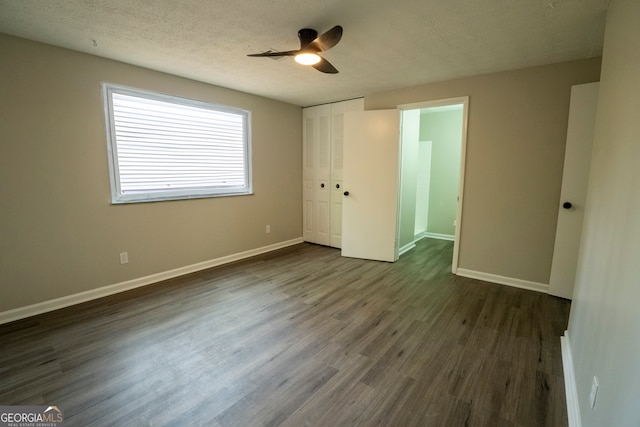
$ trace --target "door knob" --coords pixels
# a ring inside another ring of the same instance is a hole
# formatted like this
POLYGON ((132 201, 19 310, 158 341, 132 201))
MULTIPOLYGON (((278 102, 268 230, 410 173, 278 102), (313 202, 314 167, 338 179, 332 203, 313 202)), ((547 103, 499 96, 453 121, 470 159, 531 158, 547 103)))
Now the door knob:
POLYGON ((339 189, 340 188, 340 184, 336 184, 336 188, 339 189))
POLYGON ((562 206, 565 209, 571 209, 572 207, 572 203, 568 202, 564 202, 562 206))
POLYGON ((342 194, 344 194, 344 196, 349 196, 349 191, 346 191, 342 194))
POLYGON ((323 188, 325 187, 325 184, 323 183, 322 182, 320 186, 322 187, 320 188, 323 188))

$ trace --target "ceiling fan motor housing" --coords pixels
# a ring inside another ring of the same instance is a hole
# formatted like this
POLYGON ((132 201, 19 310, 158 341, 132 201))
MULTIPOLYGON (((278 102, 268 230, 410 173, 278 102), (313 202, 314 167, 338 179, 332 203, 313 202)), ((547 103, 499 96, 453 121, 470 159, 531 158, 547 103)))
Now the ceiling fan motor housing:
POLYGON ((302 28, 304 29, 299 30, 298 35, 300 42, 300 48, 301 50, 308 46, 312 42, 317 38, 318 34, 316 30, 307 28, 302 28))

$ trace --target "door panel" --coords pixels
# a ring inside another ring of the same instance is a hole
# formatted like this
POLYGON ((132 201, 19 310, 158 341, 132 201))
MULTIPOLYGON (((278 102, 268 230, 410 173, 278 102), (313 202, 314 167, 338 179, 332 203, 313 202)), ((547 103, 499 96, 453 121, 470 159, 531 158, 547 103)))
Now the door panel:
POLYGON ((330 191, 328 187, 328 181, 324 180, 320 180, 316 195, 317 200, 316 204, 317 208, 316 220, 315 224, 318 243, 329 245, 330 223, 330 203, 329 201, 330 191))
POLYGON ((593 141, 599 83, 572 86, 569 118, 559 213, 549 287, 549 294, 572 299, 580 243, 593 141), (567 201, 572 205, 569 209, 561 206, 567 201))
POLYGON ((343 196, 343 227, 342 256, 393 262, 397 259, 396 240, 397 226, 400 110, 376 110, 378 111, 348 112, 344 115, 343 172, 343 189, 348 192, 348 196, 343 196))
POLYGON ((315 238, 314 225, 313 223, 315 204, 314 200, 315 196, 314 188, 315 176, 314 158, 315 144, 315 129, 313 117, 303 117, 303 149, 304 153, 303 182, 303 204, 304 208, 303 223, 303 239, 306 241, 313 241, 315 238))
POLYGON ((333 134, 331 140, 331 207, 331 232, 330 245, 338 248, 342 248, 342 226, 343 178, 343 165, 344 161, 343 157, 344 125, 344 113, 351 111, 364 111, 364 98, 350 100, 331 104, 331 126, 333 134))
POLYGON ((336 180, 332 179, 331 186, 331 247, 342 248, 342 213, 343 185, 343 180, 336 180))
POLYGON ((303 236, 304 240, 309 241, 314 238, 314 229, 313 225, 314 221, 314 210, 315 204, 313 200, 313 180, 305 180, 304 183, 303 194, 304 198, 303 203, 303 236))
POLYGON ((329 207, 330 201, 329 179, 330 175, 330 105, 323 105, 309 108, 303 111, 303 156, 304 160, 303 175, 303 201, 304 205, 303 226, 303 240, 320 244, 329 245, 330 241, 329 207))

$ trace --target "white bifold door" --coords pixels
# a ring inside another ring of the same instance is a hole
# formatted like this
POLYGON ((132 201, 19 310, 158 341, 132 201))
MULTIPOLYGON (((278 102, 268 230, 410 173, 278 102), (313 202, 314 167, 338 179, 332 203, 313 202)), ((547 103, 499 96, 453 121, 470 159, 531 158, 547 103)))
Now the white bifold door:
POLYGON ((344 114, 343 181, 342 256, 393 262, 398 259, 396 238, 397 234, 400 139, 400 110, 385 110, 349 112, 344 114))
POLYGON ((361 111, 365 108, 363 98, 303 108, 303 239, 308 242, 340 248, 342 243, 342 212, 343 192, 342 188, 343 152, 343 133, 344 113, 350 111, 361 111))

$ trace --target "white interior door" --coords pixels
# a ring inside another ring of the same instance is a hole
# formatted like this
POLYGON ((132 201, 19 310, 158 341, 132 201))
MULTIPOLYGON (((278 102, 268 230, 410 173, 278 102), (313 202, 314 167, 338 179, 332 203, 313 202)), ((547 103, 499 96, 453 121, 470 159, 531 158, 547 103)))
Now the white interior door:
POLYGON ((592 149, 597 105, 599 82, 587 84, 572 86, 569 117, 560 204, 554 250, 549 287, 550 294, 569 299, 572 298, 579 251, 592 149))
POLYGON ((344 114, 343 181, 345 194, 343 200, 343 221, 342 256, 393 262, 397 259, 397 248, 396 237, 397 231, 400 111, 395 110, 348 112, 344 114))
POLYGON ((332 131, 331 146, 331 179, 330 190, 331 194, 330 198, 331 204, 330 246, 338 248, 342 248, 342 219, 343 187, 343 152, 344 130, 344 113, 351 111, 364 111, 364 98, 359 98, 331 104, 331 127, 332 131))

